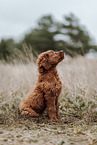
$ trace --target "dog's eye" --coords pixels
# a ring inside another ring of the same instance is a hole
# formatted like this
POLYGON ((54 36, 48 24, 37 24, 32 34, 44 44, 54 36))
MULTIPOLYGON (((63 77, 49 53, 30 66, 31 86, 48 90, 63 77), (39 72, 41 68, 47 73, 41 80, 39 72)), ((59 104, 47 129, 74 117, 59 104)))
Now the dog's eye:
POLYGON ((49 54, 46 54, 46 57, 49 57, 49 54))

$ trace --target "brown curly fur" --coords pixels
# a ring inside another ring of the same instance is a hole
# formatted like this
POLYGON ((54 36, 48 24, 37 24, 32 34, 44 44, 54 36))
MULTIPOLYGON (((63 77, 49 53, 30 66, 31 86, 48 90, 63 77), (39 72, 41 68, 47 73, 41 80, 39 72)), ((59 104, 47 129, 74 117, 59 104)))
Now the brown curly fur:
POLYGON ((26 115, 34 116, 38 116, 43 113, 44 109, 47 108, 48 114, 50 119, 53 120, 57 120, 59 116, 58 106, 59 108, 58 102, 58 98, 60 94, 62 88, 62 84, 57 73, 56 66, 58 63, 64 59, 64 55, 63 51, 55 52, 51 50, 40 54, 37 61, 39 74, 38 81, 36 85, 35 89, 28 93, 27 96, 25 96, 20 104, 19 108, 21 113, 21 115, 28 116, 26 115))

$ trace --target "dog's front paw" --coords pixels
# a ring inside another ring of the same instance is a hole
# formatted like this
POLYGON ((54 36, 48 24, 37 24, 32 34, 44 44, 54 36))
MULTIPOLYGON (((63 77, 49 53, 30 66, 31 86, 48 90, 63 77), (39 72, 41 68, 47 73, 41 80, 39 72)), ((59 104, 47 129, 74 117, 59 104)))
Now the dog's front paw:
POLYGON ((53 121, 58 121, 57 117, 51 117, 50 120, 53 121))

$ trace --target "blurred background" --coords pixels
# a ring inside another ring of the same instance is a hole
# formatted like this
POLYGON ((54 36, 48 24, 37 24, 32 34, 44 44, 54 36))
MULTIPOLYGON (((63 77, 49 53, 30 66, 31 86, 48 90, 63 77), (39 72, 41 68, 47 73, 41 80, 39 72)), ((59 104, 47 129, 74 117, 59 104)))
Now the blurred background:
POLYGON ((51 50, 51 49, 56 51, 60 50, 64 50, 65 53, 70 56, 73 57, 80 55, 88 57, 96 57, 97 55, 97 31, 96 33, 97 21, 96 17, 97 11, 97 1, 95 0, 60 0, 51 0, 47 1, 43 0, 6 0, 0 0, 0 60, 13 62, 12 61, 15 59, 19 59, 21 53, 22 57, 24 57, 28 55, 30 58, 29 54, 33 54, 33 58, 37 58, 37 55, 44 51, 51 50))

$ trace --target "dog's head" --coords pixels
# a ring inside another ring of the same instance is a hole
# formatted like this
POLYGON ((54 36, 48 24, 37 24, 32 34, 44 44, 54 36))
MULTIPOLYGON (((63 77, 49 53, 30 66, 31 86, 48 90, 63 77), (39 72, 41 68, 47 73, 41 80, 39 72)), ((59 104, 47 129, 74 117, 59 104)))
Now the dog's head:
POLYGON ((45 52, 40 54, 37 61, 38 67, 39 72, 41 73, 45 71, 46 70, 52 69, 51 68, 56 66, 59 62, 63 60, 65 56, 65 53, 62 51, 55 52, 52 50, 47 51, 45 52))

